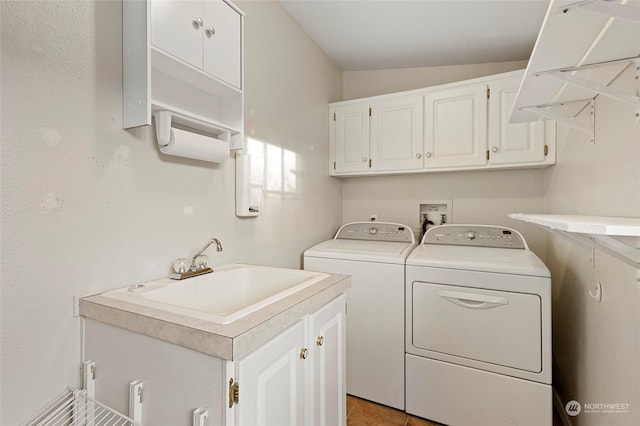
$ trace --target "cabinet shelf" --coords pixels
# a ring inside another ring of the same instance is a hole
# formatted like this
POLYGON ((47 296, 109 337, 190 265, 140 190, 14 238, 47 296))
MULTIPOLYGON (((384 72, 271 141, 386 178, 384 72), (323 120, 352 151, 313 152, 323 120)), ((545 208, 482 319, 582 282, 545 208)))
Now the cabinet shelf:
POLYGON ((173 56, 154 46, 150 46, 151 57, 151 61, 153 69, 168 75, 180 81, 183 81, 205 92, 220 98, 226 98, 241 95, 242 91, 235 87, 173 56))
POLYGON ((555 119, 593 135, 593 121, 588 119, 586 124, 577 122, 576 116, 591 105, 594 98, 599 95, 607 96, 634 105, 636 109, 636 119, 640 119, 640 99, 636 93, 625 93, 608 87, 628 66, 636 67, 636 77, 640 63, 640 2, 623 3, 605 0, 589 0, 580 2, 551 0, 547 13, 518 93, 511 115, 511 123, 537 121, 542 117, 555 119))
POLYGON ((509 214, 509 218, 522 221, 540 226, 550 231, 556 232, 588 247, 601 249, 615 256, 636 268, 640 270, 640 218, 591 216, 569 215, 535 214, 528 214, 515 213, 509 214))

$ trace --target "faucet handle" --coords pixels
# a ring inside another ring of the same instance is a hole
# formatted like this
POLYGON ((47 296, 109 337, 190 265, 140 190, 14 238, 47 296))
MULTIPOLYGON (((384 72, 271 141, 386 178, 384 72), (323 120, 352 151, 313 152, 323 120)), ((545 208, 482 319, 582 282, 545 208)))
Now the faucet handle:
POLYGON ((185 258, 178 258, 173 264, 173 268, 175 273, 180 274, 188 272, 190 267, 190 260, 185 258))
POLYGON ((204 254, 200 254, 202 255, 197 256, 195 260, 194 265, 197 271, 199 271, 204 269, 208 267, 208 256, 204 254))

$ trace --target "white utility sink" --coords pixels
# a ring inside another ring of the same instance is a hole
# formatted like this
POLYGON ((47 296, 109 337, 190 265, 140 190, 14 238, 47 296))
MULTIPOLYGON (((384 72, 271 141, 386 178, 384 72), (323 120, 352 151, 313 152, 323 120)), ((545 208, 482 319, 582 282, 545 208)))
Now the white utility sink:
POLYGON ((174 280, 167 278, 105 292, 101 296, 143 306, 188 316, 220 324, 228 324, 257 310, 329 277, 328 274, 309 271, 238 264, 215 268, 215 272, 182 280, 174 280))

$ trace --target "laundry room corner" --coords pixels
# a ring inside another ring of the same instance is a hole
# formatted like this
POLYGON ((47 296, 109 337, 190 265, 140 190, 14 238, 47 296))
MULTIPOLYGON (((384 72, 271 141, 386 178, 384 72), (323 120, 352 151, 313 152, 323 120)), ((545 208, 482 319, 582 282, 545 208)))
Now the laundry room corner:
MULTIPOLYGON (((619 425, 635 425, 640 415, 640 373, 636 365, 640 357, 640 277, 636 268, 607 253, 574 243, 558 234, 546 233, 546 261, 553 278, 554 385, 558 402, 563 405, 570 401, 593 405, 591 411, 571 419, 572 424, 583 426, 599 426, 614 421, 619 425), (607 413, 597 404, 619 404, 625 409, 618 413, 607 413)), ((558 126, 558 161, 555 167, 546 170, 546 213, 601 216, 637 217, 640 210, 640 169, 637 162, 640 157, 640 128, 635 120, 633 106, 602 96, 595 98, 595 136, 593 144, 587 134, 565 126, 558 126)), ((634 90, 633 70, 631 66, 612 83, 611 87, 620 90, 634 90)))

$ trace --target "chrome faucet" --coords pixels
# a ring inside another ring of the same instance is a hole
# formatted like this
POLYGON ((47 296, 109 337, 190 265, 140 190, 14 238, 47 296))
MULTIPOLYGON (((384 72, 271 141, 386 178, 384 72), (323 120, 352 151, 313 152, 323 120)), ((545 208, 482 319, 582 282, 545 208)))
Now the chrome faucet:
POLYGON ((176 260, 173 265, 174 273, 170 275, 171 279, 181 280, 195 276, 213 272, 212 268, 208 267, 207 262, 207 257, 203 255, 203 252, 211 245, 215 243, 217 252, 222 252, 223 248, 220 240, 214 237, 207 241, 207 243, 196 253, 190 259, 182 258, 176 260))
POLYGON ((193 271, 197 269, 196 262, 197 257, 199 257, 211 244, 215 243, 216 245, 216 251, 218 252, 222 252, 223 248, 221 243, 217 238, 213 237, 202 247, 202 249, 192 256, 191 261, 191 263, 189 269, 193 271))

